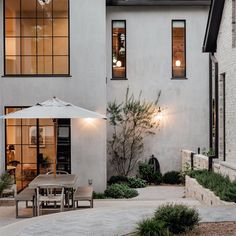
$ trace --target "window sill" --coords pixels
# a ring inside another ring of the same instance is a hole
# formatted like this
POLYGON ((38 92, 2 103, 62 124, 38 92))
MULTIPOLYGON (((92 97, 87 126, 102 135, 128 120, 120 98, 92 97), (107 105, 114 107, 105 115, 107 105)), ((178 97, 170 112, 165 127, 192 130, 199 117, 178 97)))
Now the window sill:
POLYGON ((188 80, 188 78, 186 77, 172 77, 171 80, 188 80))
POLYGON ((65 77, 63 78, 69 78, 73 76, 71 75, 4 75, 0 77, 5 78, 21 78, 19 77, 24 78, 28 78, 32 77, 39 78, 54 78, 56 77, 61 78, 65 77))
POLYGON ((110 79, 113 81, 115 81, 118 80, 116 81, 123 80, 128 80, 128 78, 117 78, 115 77, 110 79))

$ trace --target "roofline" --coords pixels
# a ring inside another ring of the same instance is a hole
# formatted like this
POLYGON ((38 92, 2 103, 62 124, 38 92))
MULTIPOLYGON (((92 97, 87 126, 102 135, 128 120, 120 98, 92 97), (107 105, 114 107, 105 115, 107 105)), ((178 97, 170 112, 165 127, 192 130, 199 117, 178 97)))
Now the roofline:
POLYGON ((217 40, 219 32, 222 16, 223 13, 225 0, 212 0, 208 18, 208 20, 205 35, 203 46, 203 52, 209 52, 213 53, 216 52, 217 48, 217 40))
POLYGON ((106 0, 106 5, 109 6, 210 6, 210 0, 106 0))

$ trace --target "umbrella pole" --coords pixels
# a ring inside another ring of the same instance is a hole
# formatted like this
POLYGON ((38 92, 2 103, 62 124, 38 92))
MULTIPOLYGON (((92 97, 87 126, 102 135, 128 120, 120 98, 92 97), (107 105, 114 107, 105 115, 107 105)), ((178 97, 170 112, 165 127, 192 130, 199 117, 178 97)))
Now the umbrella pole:
POLYGON ((56 173, 57 157, 57 119, 55 119, 53 120, 54 124, 54 151, 55 159, 53 165, 53 169, 54 177, 56 177, 56 173))

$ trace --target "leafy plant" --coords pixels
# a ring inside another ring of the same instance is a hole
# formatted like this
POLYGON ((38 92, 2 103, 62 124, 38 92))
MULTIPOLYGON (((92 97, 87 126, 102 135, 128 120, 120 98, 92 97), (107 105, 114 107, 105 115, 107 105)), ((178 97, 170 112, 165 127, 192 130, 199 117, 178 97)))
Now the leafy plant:
POLYGON ((211 156, 215 156, 215 150, 212 148, 211 147, 208 151, 205 147, 202 152, 203 155, 210 157, 211 156))
POLYGON ((142 179, 138 178, 130 177, 128 179, 128 186, 131 188, 142 188, 146 187, 146 181, 142 179))
POLYGON ((157 185, 160 185, 162 182, 162 174, 159 172, 154 172, 152 175, 152 181, 151 179, 152 183, 153 183, 157 185))
POLYGON ((232 202, 236 202, 236 182, 234 182, 230 181, 229 177, 222 176, 221 174, 205 170, 202 170, 198 171, 191 171, 189 174, 190 177, 195 178, 198 182, 200 184, 204 187, 211 190, 212 191, 222 200, 232 202))
POLYGON ((154 135, 157 127, 159 126, 159 122, 154 119, 157 112, 157 105, 161 92, 159 92, 158 96, 155 102, 141 101, 141 92, 138 98, 135 98, 133 95, 129 96, 129 89, 127 89, 126 97, 124 103, 117 103, 117 101, 112 102, 108 104, 107 113, 108 111, 109 122, 113 129, 113 134, 111 139, 108 143, 108 151, 110 155, 110 161, 114 169, 118 175, 128 176, 135 168, 138 161, 143 151, 144 147, 144 138, 150 135, 154 135))
POLYGON ((153 166, 148 164, 149 163, 139 163, 139 173, 140 177, 150 183, 152 181, 154 170, 153 166))
POLYGON ((93 198, 96 199, 105 199, 106 197, 104 193, 101 193, 93 192, 93 198))
POLYGON ((1 175, 0 178, 0 197, 2 193, 5 189, 6 189, 10 187, 13 183, 13 180, 10 174, 6 173, 5 173, 1 175))
POLYGON ((108 180, 108 184, 110 185, 118 183, 119 184, 127 184, 128 182, 128 177, 124 176, 117 175, 119 176, 110 176, 112 177, 108 180))
POLYGON ((181 184, 181 176, 180 172, 176 171, 169 171, 171 172, 167 172, 164 174, 162 179, 164 183, 169 184, 181 184))
POLYGON ((162 221, 156 221, 158 220, 151 218, 153 219, 146 219, 138 223, 137 232, 138 230, 138 235, 143 236, 170 236, 170 232, 169 231, 167 227, 166 229, 165 223, 162 221))
POLYGON ((188 207, 184 205, 179 204, 173 205, 175 204, 169 204, 167 205, 161 206, 155 213, 155 220, 165 222, 165 225, 171 233, 176 234, 178 234, 186 232, 189 230, 191 230, 198 224, 200 220, 198 212, 194 209, 188 207))
POLYGON ((110 186, 105 190, 105 196, 109 198, 116 198, 114 199, 123 198, 132 198, 138 196, 138 192, 134 189, 129 188, 127 185, 121 184, 114 184, 110 186))

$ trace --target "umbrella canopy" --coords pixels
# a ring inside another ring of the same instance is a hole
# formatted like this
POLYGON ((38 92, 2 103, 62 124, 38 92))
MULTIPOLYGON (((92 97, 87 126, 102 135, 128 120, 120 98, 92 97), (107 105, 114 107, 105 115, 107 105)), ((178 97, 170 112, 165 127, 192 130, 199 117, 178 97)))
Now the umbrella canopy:
MULTIPOLYGON (((106 119, 106 116, 74 105, 70 103, 65 102, 55 97, 45 102, 44 102, 36 104, 36 105, 16 112, 10 113, 4 116, 0 117, 2 119, 55 119, 54 124, 54 140, 55 144, 57 143, 57 124, 56 120, 59 119, 68 119, 89 118, 106 119)), ((54 165, 54 175, 56 178, 56 158, 55 158, 54 165)), ((54 151, 55 157, 57 156, 57 145, 55 145, 54 146, 54 151)))
POLYGON ((87 118, 91 118, 106 119, 106 116, 102 115, 102 114, 85 109, 63 101, 55 97, 45 102, 44 102, 36 104, 36 105, 16 112, 10 113, 4 116, 0 117, 2 119, 68 119, 87 118))

